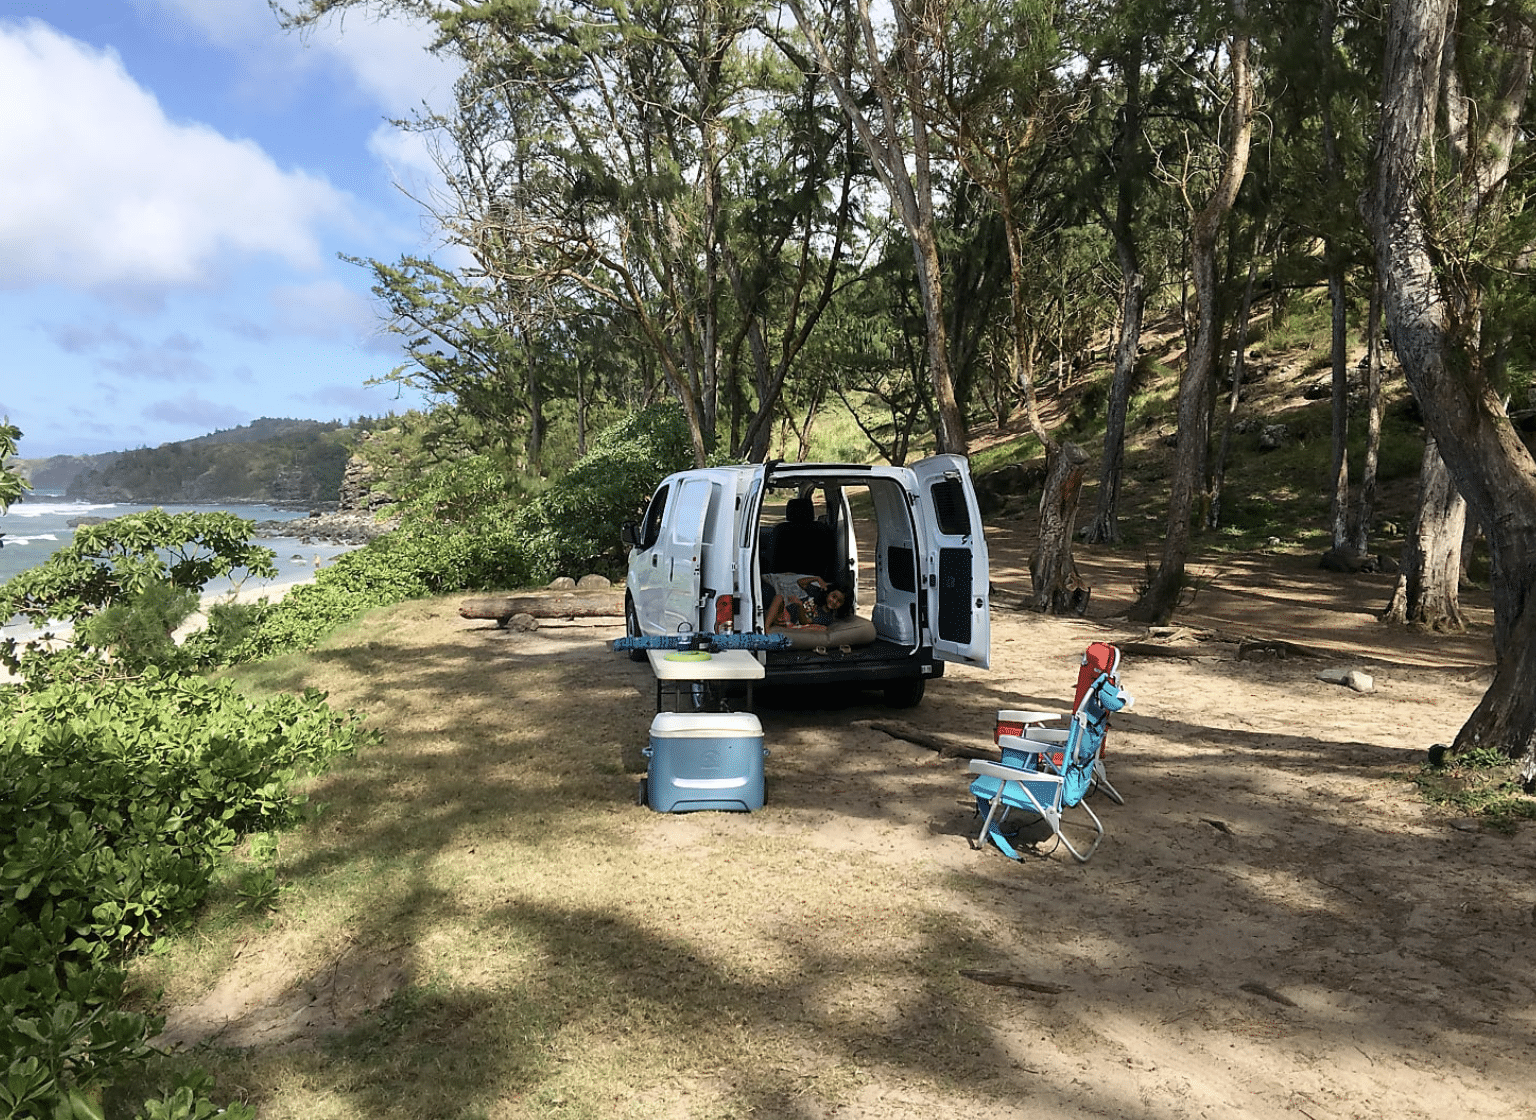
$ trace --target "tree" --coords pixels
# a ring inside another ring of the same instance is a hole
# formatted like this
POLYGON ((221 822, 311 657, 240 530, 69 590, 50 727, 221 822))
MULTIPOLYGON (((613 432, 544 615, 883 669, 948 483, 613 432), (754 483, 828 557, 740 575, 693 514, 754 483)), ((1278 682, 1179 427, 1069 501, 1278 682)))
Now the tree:
POLYGON ((1412 625, 1436 631, 1460 632, 1466 628, 1459 604, 1461 552, 1466 516, 1466 503, 1455 487, 1433 436, 1426 440, 1419 482, 1419 507, 1405 543, 1394 592, 1380 618, 1386 622, 1412 625))
MULTIPOLYGON (((1051 4, 996 1, 932 6, 926 28, 941 62, 933 108, 926 109, 937 127, 948 132, 949 146, 972 180, 986 191, 999 217, 1009 265, 1009 365, 1022 396, 1030 429, 1045 449, 1047 468, 1036 546, 1030 564, 1035 609, 1051 613, 1082 612, 1090 591, 1079 576, 1072 553, 1073 533, 1087 454, 1073 443, 1056 439, 1044 426, 1038 405, 1027 339, 1032 335, 1024 302, 1029 273, 1039 267, 1025 264, 1028 173, 1040 160, 1040 151, 1061 129, 1070 112, 1058 95, 1054 74, 1063 60, 1051 4)), ((1058 357, 1065 362, 1067 348, 1061 346, 1058 357)), ((1068 318, 1064 297, 1061 322, 1068 318)))
MULTIPOLYGON (((183 592, 197 592, 213 580, 240 571, 269 578, 277 574, 272 550, 250 543, 255 523, 227 513, 170 513, 158 508, 77 529, 71 542, 44 561, 0 585, 0 618, 21 615, 40 626, 51 620, 74 621, 81 643, 90 645, 92 636, 101 644, 126 643, 149 659, 167 645, 145 638, 149 630, 158 628, 162 637, 185 617, 191 606, 183 592), (144 607, 137 621, 120 609, 95 630, 88 625, 98 616, 123 605, 144 607)), ((19 667, 14 638, 0 646, 0 662, 14 670, 19 667)))
POLYGON ((1198 319, 1178 397, 1178 442, 1169 498, 1168 521, 1161 563, 1130 615, 1138 620, 1166 622, 1176 609, 1183 586, 1196 493, 1202 484, 1209 433, 1211 383, 1222 335, 1217 298, 1216 251, 1218 237, 1236 199, 1246 168, 1252 129, 1254 82, 1250 69, 1246 0, 1231 0, 1231 25, 1225 42, 1231 94, 1226 114, 1227 130, 1225 149, 1219 164, 1219 177, 1192 224, 1190 250, 1198 304, 1198 319))
MULTIPOLYGON (((8 461, 16 452, 22 433, 20 429, 9 423, 9 418, 0 419, 0 514, 5 513, 11 504, 19 500, 27 487, 26 483, 10 466, 8 461)), ((3 534, 0 534, 0 547, 3 547, 3 534)))
MULTIPOLYGON (((968 453, 966 424, 957 398, 944 313, 944 289, 936 226, 930 120, 925 110, 927 68, 921 49, 919 19, 928 14, 907 0, 893 1, 894 33, 888 50, 882 42, 867 0, 847 6, 847 19, 853 22, 848 49, 860 56, 877 114, 872 117, 828 46, 824 29, 837 30, 832 19, 812 20, 802 0, 787 2, 819 68, 853 126, 879 180, 900 215, 913 249, 927 330, 928 372, 938 412, 937 449, 941 452, 968 453)), ((779 37, 781 48, 795 49, 779 37)))
POLYGON ((1398 0, 1392 6, 1387 32, 1375 185, 1366 205, 1385 293, 1384 308, 1389 338, 1455 486, 1485 530, 1490 551, 1496 668, 1492 683, 1451 746, 1456 753, 1488 746, 1522 762, 1526 788, 1536 790, 1536 462, 1515 431, 1493 379, 1492 352, 1484 348, 1486 297, 1511 272, 1521 272, 1532 237, 1532 214, 1523 208, 1525 167, 1514 155, 1525 146, 1520 122, 1529 93, 1536 32, 1531 11, 1521 3, 1456 4, 1451 0, 1398 0))

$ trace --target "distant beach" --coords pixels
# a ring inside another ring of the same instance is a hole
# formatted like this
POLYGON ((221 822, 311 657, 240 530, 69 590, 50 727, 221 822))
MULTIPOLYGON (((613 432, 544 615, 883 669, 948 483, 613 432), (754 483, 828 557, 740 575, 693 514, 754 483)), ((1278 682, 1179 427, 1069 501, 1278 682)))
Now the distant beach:
MULTIPOLYGON (((203 600, 206 604, 233 593, 240 602, 263 597, 277 601, 293 586, 312 581, 319 569, 332 563, 337 557, 358 547, 359 540, 331 539, 325 529, 331 518, 315 518, 313 538, 279 535, 286 530, 308 530, 312 524, 307 512, 257 504, 164 506, 170 512, 229 512, 257 524, 253 542, 273 550, 277 575, 265 578, 238 571, 234 578, 217 579, 204 590, 203 600)), ((80 523, 116 518, 156 507, 139 504, 72 502, 57 494, 33 492, 0 517, 0 583, 47 560, 53 553, 69 544, 80 523)), ((10 619, 0 627, 0 636, 27 640, 45 631, 10 619)), ((56 625, 45 628, 56 634, 66 634, 69 627, 56 625)))

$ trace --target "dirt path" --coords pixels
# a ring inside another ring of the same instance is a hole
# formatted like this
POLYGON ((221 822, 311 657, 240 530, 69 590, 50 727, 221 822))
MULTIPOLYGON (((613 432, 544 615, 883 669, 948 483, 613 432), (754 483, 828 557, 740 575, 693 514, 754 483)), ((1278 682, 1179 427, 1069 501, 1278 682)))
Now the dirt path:
MULTIPOLYGON (((331 1018, 290 1027, 294 991, 324 992, 324 962, 370 941, 368 907, 329 933, 282 918, 200 991, 171 992, 170 1036, 185 1044, 216 1035, 270 1117, 303 1116, 313 1099, 344 1100, 326 1115, 441 1115, 419 1101, 439 1077, 480 1115, 736 1116, 889 1120, 1037 1117, 1526 1117, 1536 1096, 1536 828, 1494 835, 1425 808, 1407 781, 1429 744, 1451 738, 1487 685, 1486 603, 1470 602, 1481 631, 1453 639, 1409 636, 1378 628, 1370 612, 1387 598, 1384 577, 1338 577, 1273 557, 1227 563, 1181 621, 1224 633, 1283 640, 1337 652, 1326 659, 1236 661, 1233 644, 1208 642, 1192 658, 1130 657, 1123 675, 1138 703, 1114 723, 1109 766, 1126 805, 1097 804, 1109 836, 1087 866, 1056 852, 1015 862, 973 848, 965 763, 875 731, 865 721, 891 714, 854 698, 834 710, 764 707, 769 804, 757 814, 655 814, 632 804, 634 748, 643 742, 652 694, 647 670, 605 650, 619 628, 553 627, 522 635, 456 617, 456 600, 414 605, 306 680, 389 723, 386 747, 318 793, 343 807, 293 860, 311 895, 335 867, 366 858, 383 836, 409 836, 431 878, 408 927, 373 935, 391 949, 366 983, 330 992, 331 1018), (409 1032, 388 1037, 395 1082, 332 1042, 405 990, 447 993, 476 1012, 455 1029, 455 1051, 504 1045, 503 1009, 531 1000, 562 1009, 532 1044, 539 1060, 467 1074, 409 1032), (1376 683, 1366 694, 1316 679, 1325 667, 1364 668, 1376 683), (272 1069, 294 1070, 305 1088, 260 1088, 272 1069), (969 978, 970 972, 1060 988, 1056 994, 969 978)), ((1140 557, 1083 561, 1096 587, 1089 619, 1067 621, 997 610, 991 671, 952 670, 905 719, 918 728, 987 745, 996 708, 1058 706, 1069 694, 1086 643, 1144 636, 1109 616, 1130 598, 1140 557)), ((993 535, 994 577, 1004 588, 1028 586, 1022 547, 1002 533, 993 535)))

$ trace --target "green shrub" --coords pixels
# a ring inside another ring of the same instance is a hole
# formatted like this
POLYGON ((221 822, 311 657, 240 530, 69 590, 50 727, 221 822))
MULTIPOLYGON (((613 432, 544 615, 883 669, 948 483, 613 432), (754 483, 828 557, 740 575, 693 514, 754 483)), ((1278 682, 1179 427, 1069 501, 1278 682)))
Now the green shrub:
POLYGON ((668 403, 640 410, 598 435, 588 454, 564 477, 522 507, 512 519, 511 528, 525 562, 528 580, 538 585, 564 574, 577 578, 592 572, 621 579, 627 555, 618 534, 622 522, 635 518, 658 483, 666 475, 693 465, 691 445, 681 410, 668 403))
POLYGON ((56 654, 53 672, 24 688, 0 688, 0 895, 0 1053, 0 1116, 91 1116, 102 1088, 143 1062, 156 1020, 120 1009, 122 978, 117 962, 165 928, 188 917, 207 894, 215 861, 247 832, 280 829, 295 821, 300 804, 291 783, 366 739, 355 718, 332 713, 319 693, 279 696, 259 704, 245 701, 230 684, 148 668, 134 680, 102 679, 88 654, 56 654))

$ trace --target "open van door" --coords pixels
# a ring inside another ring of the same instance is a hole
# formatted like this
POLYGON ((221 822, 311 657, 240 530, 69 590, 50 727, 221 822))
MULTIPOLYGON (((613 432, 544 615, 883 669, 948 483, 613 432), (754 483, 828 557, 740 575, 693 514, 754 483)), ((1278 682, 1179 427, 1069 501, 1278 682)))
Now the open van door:
POLYGON ((664 520, 661 539, 658 543, 661 580, 665 590, 661 598, 660 618, 654 622, 660 633, 667 634, 698 629, 705 542, 705 522, 717 483, 708 478, 683 477, 664 520))
POLYGON ((930 457, 911 465, 919 493, 915 511, 922 526, 925 552, 924 577, 929 625, 935 657, 941 660, 990 667, 989 558, 980 514, 966 459, 949 454, 930 457))

